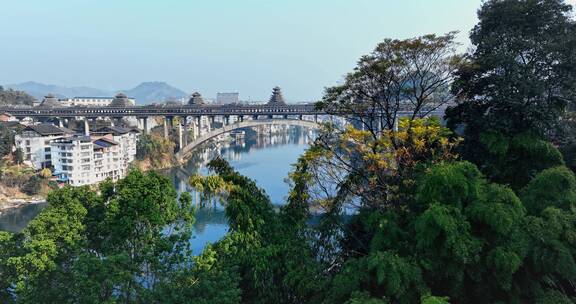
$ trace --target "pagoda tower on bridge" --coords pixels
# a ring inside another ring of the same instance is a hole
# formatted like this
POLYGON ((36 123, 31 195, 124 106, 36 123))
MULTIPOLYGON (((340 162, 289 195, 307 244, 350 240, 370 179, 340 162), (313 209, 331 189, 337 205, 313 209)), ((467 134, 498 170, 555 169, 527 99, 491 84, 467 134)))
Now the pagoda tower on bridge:
POLYGON ((191 96, 191 97, 188 102, 189 105, 201 105, 205 104, 203 98, 200 93, 196 92, 194 92, 191 96))
POLYGON ((284 105, 286 104, 283 98, 282 93, 280 87, 277 86, 273 88, 273 90, 272 95, 269 100, 268 105, 284 105))

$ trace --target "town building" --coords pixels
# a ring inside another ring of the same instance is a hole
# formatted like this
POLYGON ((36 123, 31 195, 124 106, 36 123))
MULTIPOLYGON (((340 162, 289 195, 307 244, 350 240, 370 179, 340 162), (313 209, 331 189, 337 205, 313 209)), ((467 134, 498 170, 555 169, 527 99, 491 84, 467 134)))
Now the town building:
POLYGON ((137 143, 138 138, 140 134, 139 130, 135 128, 129 128, 114 126, 107 126, 92 132, 92 136, 100 136, 111 135, 113 140, 119 144, 121 148, 121 152, 125 166, 128 167, 129 163, 135 160, 136 155, 137 143))
MULTIPOLYGON (((127 175, 130 163, 135 160, 137 140, 140 133, 137 129, 109 126, 101 128, 87 136, 75 134, 72 130, 45 123, 23 127, 22 131, 15 135, 15 146, 23 151, 24 163, 37 170, 44 168, 52 168, 53 173, 59 181, 75 186, 94 184, 109 178, 116 180, 127 175)), ((4 125, 9 122, 0 122, 4 125)))
POLYGON ((134 98, 127 97, 124 93, 120 93, 113 97, 77 97, 62 99, 60 99, 60 103, 64 106, 84 106, 89 107, 93 106, 102 107, 110 106, 115 99, 119 99, 126 100, 129 105, 134 106, 136 102, 134 98))
POLYGON ((88 185, 98 183, 108 178, 115 181, 126 176, 129 168, 129 164, 135 159, 136 153, 136 143, 139 132, 132 129, 117 127, 107 127, 91 134, 91 136, 74 136, 52 140, 51 147, 54 171, 53 174, 56 175, 59 181, 75 186, 88 185))
POLYGON ((52 124, 44 123, 45 124, 31 125, 24 128, 21 133, 15 135, 15 146, 23 151, 24 163, 37 170, 51 166, 51 146, 50 144, 52 140, 73 135, 73 131, 64 128, 58 127, 52 124))
POLYGON ((51 152, 53 163, 53 175, 57 176, 58 180, 74 186, 86 185, 95 183, 93 167, 94 157, 92 141, 90 137, 77 135, 69 137, 51 140, 51 152))
POLYGON ((15 117, 8 113, 0 113, 0 122, 18 121, 15 117))

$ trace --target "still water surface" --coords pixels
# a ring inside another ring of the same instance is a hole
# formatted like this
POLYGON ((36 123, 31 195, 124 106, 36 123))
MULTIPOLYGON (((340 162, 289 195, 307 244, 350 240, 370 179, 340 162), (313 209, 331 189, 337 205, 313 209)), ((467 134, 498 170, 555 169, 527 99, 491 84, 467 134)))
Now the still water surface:
MULTIPOLYGON (((190 192, 197 207, 194 228, 194 236, 190 243, 195 254, 199 254, 203 247, 208 243, 216 241, 226 234, 228 227, 223 206, 217 202, 210 204, 201 204, 199 197, 187 184, 188 177, 196 171, 207 175, 206 163, 218 155, 229 161, 232 166, 242 174, 256 180, 257 184, 264 189, 270 197, 273 204, 278 205, 283 204, 290 188, 285 181, 292 166, 307 147, 309 141, 313 134, 306 129, 298 127, 290 127, 280 133, 260 135, 253 132, 247 132, 245 139, 223 143, 209 143, 195 152, 185 166, 164 171, 163 173, 172 180, 179 193, 186 191, 190 192)), ((46 204, 35 204, 4 212, 0 217, 0 230, 16 232, 21 230, 44 208, 46 204)))

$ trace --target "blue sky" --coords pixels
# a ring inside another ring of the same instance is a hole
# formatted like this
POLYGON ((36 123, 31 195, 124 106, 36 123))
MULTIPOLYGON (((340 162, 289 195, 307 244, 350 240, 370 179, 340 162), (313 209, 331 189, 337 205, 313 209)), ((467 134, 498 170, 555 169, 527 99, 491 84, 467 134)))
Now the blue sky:
POLYGON ((462 51, 468 47, 468 32, 476 22, 476 11, 480 5, 480 0, 294 0, 287 1, 243 0, 161 0, 154 1, 144 0, 12 0, 3 2, 0 17, 0 84, 16 83, 30 80, 68 86, 91 86, 106 89, 130 88, 144 81, 165 81, 188 92, 197 91, 208 97, 214 97, 216 92, 238 91, 243 99, 267 99, 273 86, 281 86, 286 99, 292 101, 306 101, 320 98, 324 87, 337 84, 347 72, 351 70, 360 56, 367 53, 383 38, 405 38, 431 33, 444 33, 454 30, 460 31, 459 41, 463 43, 462 51))

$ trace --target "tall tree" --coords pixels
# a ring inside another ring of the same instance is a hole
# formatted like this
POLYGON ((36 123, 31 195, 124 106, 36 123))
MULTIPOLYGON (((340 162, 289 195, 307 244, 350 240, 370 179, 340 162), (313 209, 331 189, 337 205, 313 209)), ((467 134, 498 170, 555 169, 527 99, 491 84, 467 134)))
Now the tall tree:
POLYGON ((466 139, 464 152, 466 157, 482 166, 482 160, 490 148, 482 139, 482 134, 486 131, 500 133, 507 137, 511 137, 521 133, 531 133, 541 137, 548 135, 561 120, 567 106, 576 102, 576 26, 571 17, 571 7, 562 0, 489 0, 484 2, 478 13, 479 22, 469 34, 474 48, 467 58, 467 62, 458 70, 452 91, 459 97, 457 106, 448 110, 447 115, 451 124, 456 130, 458 126, 463 126, 466 139))
POLYGON ((35 99, 30 95, 23 91, 19 91, 11 89, 7 90, 0 86, 0 105, 32 105, 35 99))
POLYGON ((449 92, 449 87, 453 78, 453 74, 462 61, 462 57, 456 53, 455 32, 441 36, 429 35, 403 40, 387 39, 377 45, 373 52, 360 58, 354 71, 347 75, 344 84, 326 89, 325 96, 318 106, 330 113, 344 115, 360 129, 370 130, 376 138, 378 130, 383 128, 392 130, 402 111, 408 111, 407 116, 412 120, 426 115, 432 111, 452 101, 452 96, 449 92))

